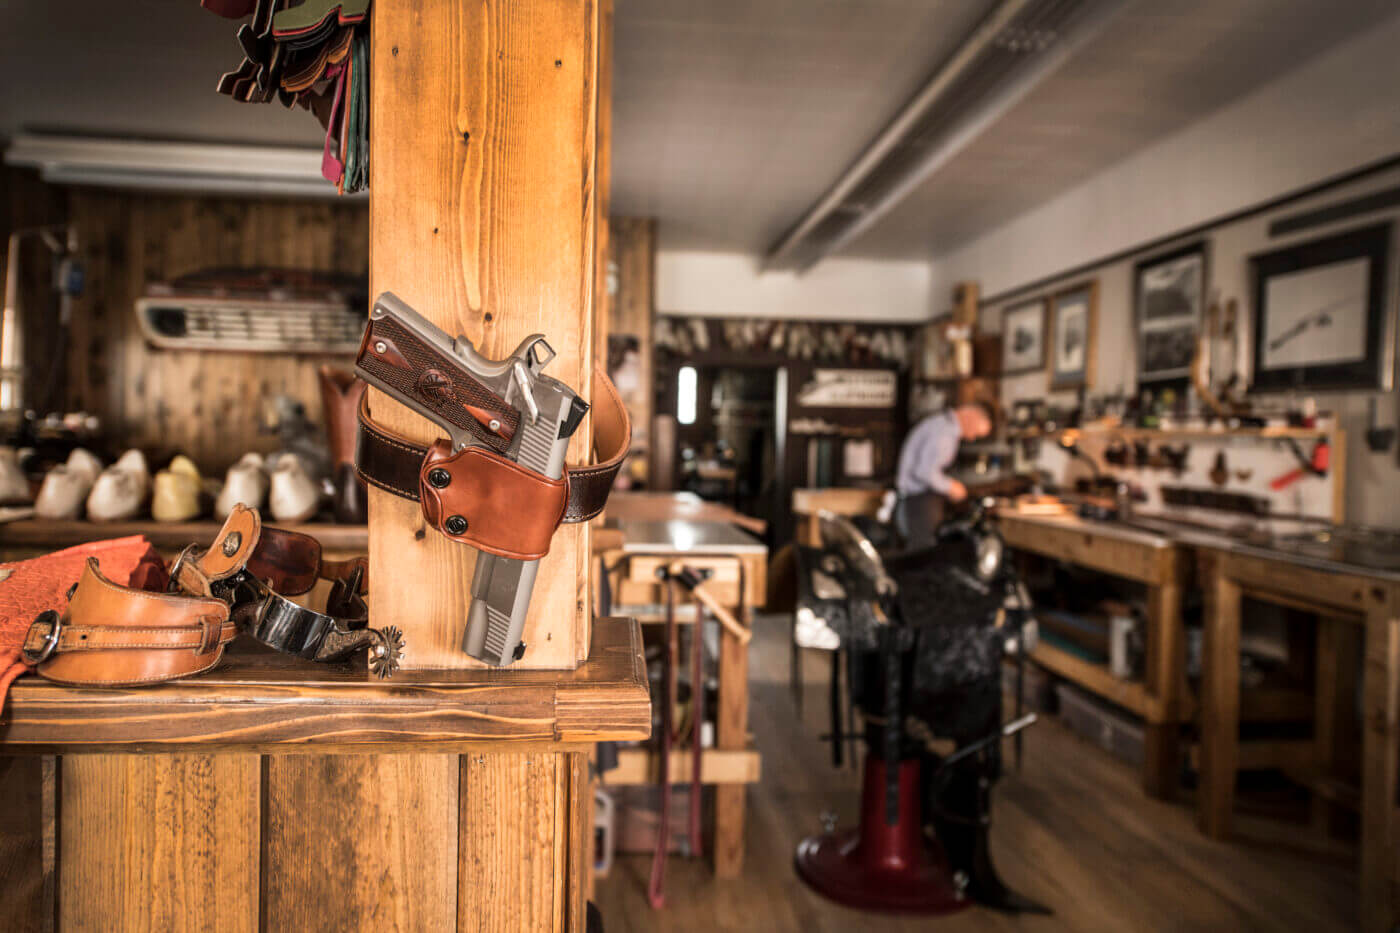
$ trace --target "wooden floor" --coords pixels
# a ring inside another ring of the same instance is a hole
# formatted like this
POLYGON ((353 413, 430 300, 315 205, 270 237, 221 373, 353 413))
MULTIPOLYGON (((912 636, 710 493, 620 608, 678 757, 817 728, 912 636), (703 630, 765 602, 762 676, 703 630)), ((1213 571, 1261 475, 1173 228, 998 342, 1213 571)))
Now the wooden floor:
POLYGON ((749 788, 745 878, 717 883, 703 861, 673 857, 667 866, 667 908, 653 912, 645 898, 650 856, 623 856, 598 887, 597 898, 607 933, 642 931, 782 931, 1055 930, 1344 930, 1356 927, 1356 874, 1350 865, 1273 846, 1211 842, 1199 833, 1186 804, 1153 802, 1141 793, 1136 772, 1047 718, 1027 734, 1023 768, 997 784, 993 858, 1010 886, 1053 907, 1054 917, 1011 917, 978 908, 940 919, 867 915, 832 904, 806 888, 792 871, 792 854, 799 838, 818 830, 821 811, 835 811, 843 826, 853 825, 858 799, 858 774, 830 766, 829 747, 816 738, 824 729, 825 694, 819 684, 808 688, 805 721, 795 729, 796 711, 789 689, 785 623, 765 625, 754 640, 752 727, 763 756, 763 782, 749 788))

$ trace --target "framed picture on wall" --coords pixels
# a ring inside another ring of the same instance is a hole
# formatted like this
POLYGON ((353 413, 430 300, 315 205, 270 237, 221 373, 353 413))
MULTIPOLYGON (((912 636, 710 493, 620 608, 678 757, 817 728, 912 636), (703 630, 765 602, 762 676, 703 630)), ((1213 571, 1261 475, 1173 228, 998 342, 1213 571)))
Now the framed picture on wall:
POLYGON ((1202 241, 1137 263, 1135 267, 1135 316, 1138 340, 1138 382, 1145 383, 1189 377, 1205 300, 1206 276, 1206 243, 1202 241))
POLYGON ((1387 275, 1390 256, 1391 225, 1382 223, 1250 258, 1253 287, 1253 388, 1257 390, 1310 389, 1362 389, 1389 388, 1392 357, 1388 350, 1392 343, 1387 275))
POLYGON ((1051 389, 1091 387, 1093 383, 1093 371, 1096 343, 1097 279, 1057 293, 1052 300, 1051 349, 1050 353, 1051 389))
POLYGON ((1043 298, 1010 307, 1003 312, 1002 327, 1002 374, 1010 374, 1033 371, 1044 367, 1046 351, 1045 331, 1047 303, 1043 298))

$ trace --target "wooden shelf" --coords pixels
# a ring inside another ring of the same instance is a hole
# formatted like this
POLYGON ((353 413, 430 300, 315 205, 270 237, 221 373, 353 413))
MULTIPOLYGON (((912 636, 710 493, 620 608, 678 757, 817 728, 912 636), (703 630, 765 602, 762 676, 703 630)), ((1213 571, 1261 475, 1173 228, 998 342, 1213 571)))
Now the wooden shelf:
POLYGON ((1069 680, 1100 697, 1120 706, 1145 719, 1153 719, 1149 711, 1156 712, 1156 704, 1141 683, 1119 679, 1113 676, 1104 666, 1087 661, 1040 641, 1029 657, 1050 672, 1069 680))
MULTIPOLYGON (((701 782, 706 785, 756 783, 761 777, 761 755, 755 747, 734 750, 707 748, 701 752, 701 782)), ((660 755, 656 749, 644 747, 622 748, 618 753, 618 767, 603 774, 603 784, 613 786, 644 785, 657 783, 659 773, 660 755)), ((669 759, 669 776, 673 783, 689 783, 692 764, 692 752, 688 749, 672 749, 669 759)))
MULTIPOLYGON (((0 548, 34 548, 49 551, 100 540, 144 534, 158 550, 179 549, 191 543, 207 546, 214 539, 223 523, 211 520, 174 523, 139 520, 108 522, 72 520, 63 521, 36 519, 26 519, 0 525, 0 548)), ((368 546, 368 526, 324 523, 282 524, 269 521, 273 525, 317 537, 325 549, 333 551, 365 551, 368 546)))
POLYGON ((1070 429, 1088 435, 1104 435, 1121 437, 1126 440, 1145 439, 1153 440, 1196 439, 1207 440, 1211 439, 1224 440, 1239 438, 1265 440, 1293 439, 1298 440, 1314 440, 1331 436, 1337 431, 1337 427, 1315 428, 1297 428, 1285 426, 1271 426, 1260 428, 1215 429, 1206 427, 1178 427, 1154 429, 1114 426, 1090 425, 1078 428, 1068 428, 1050 432, 1043 432, 1035 429, 1009 433, 1006 438, 1011 441, 1027 439, 1057 438, 1070 429))
POLYGON ((311 751, 355 745, 382 752, 386 746, 426 746, 511 743, 525 746, 642 740, 650 736, 651 708, 639 627, 632 619, 612 618, 594 622, 590 659, 572 671, 478 669, 441 671, 401 671, 385 682, 370 677, 363 663, 318 664, 237 641, 218 670, 194 678, 156 686, 99 689, 61 686, 30 675, 12 684, 0 731, 0 752, 199 749, 237 747, 311 751))

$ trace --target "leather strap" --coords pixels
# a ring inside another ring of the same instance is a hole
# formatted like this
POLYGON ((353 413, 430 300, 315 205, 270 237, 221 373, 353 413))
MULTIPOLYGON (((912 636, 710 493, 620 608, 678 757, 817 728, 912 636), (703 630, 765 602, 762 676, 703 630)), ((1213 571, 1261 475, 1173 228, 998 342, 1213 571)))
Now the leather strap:
POLYGON ((27 663, 37 664, 40 675, 55 682, 78 685, 110 686, 157 683, 198 674, 215 666, 222 658, 224 647, 238 633, 226 603, 214 597, 154 593, 118 585, 101 576, 97 560, 90 558, 64 614, 53 611, 43 612, 28 630, 21 655, 27 663))
POLYGON ((262 526, 258 511, 237 505, 209 549, 202 551, 192 545, 179 556, 169 575, 180 592, 160 593, 120 586, 102 577, 96 559, 90 559, 64 613, 45 611, 29 626, 21 657, 47 679, 67 684, 105 686, 158 683, 207 671, 221 660, 224 648, 244 626, 256 638, 284 651, 294 639, 296 653, 322 660, 342 657, 359 647, 384 648, 371 658, 371 669, 385 677, 395 668, 402 639, 367 628, 367 611, 361 594, 367 590, 367 560, 324 561, 319 541, 308 535, 262 526), (286 597, 310 591, 318 579, 333 581, 326 614, 304 609, 286 597))
MULTIPOLYGON (((562 523, 576 523, 591 520, 603 510, 613 483, 631 444, 631 428, 629 416, 614 385, 602 370, 594 370, 592 382, 593 447, 597 464, 582 466, 569 465, 564 468, 567 491, 562 523)), ((408 500, 420 501, 420 474, 430 447, 393 432, 372 419, 367 392, 359 407, 359 430, 355 459, 357 472, 370 484, 408 500)))
POLYGON ((230 620, 211 615, 202 617, 200 623, 170 627, 118 627, 99 625, 79 625, 45 621, 32 624, 22 648, 29 656, 35 656, 47 649, 50 641, 54 641, 53 653, 145 648, 154 649, 191 649, 197 654, 204 654, 232 640, 236 632, 236 625, 230 620), (53 629, 58 629, 55 641, 53 629))

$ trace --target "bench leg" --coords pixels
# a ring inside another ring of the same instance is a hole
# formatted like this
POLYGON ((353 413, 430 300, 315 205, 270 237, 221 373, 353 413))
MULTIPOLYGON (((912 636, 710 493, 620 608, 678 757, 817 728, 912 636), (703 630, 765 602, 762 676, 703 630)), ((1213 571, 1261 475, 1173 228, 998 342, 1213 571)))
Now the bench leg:
MULTIPOLYGON (((718 672, 718 707, 716 744, 719 749, 744 749, 748 740, 748 649, 737 637, 722 628, 718 672)), ((744 852, 745 795, 746 784, 720 784, 715 786, 715 808, 713 852, 715 875, 720 878, 736 878, 742 873, 744 852)))

